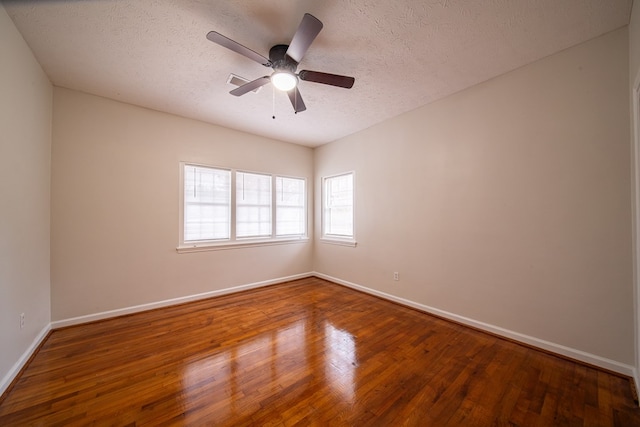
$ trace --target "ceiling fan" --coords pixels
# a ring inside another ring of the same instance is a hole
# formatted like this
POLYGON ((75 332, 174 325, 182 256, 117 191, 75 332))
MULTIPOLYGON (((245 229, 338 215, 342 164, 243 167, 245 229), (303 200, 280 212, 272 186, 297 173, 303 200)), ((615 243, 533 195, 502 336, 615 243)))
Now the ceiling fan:
POLYGON ((323 27, 322 22, 307 12, 303 18, 290 44, 286 45, 279 44, 272 47, 269 52, 269 59, 250 49, 214 31, 209 32, 206 37, 211 41, 242 55, 274 70, 270 76, 264 76, 249 82, 231 91, 231 95, 240 96, 269 83, 273 84, 276 89, 287 92, 295 113, 305 111, 306 107, 297 87, 299 80, 325 84, 349 89, 354 86, 355 79, 351 77, 314 71, 304 70, 296 73, 297 67, 308 49, 323 27))

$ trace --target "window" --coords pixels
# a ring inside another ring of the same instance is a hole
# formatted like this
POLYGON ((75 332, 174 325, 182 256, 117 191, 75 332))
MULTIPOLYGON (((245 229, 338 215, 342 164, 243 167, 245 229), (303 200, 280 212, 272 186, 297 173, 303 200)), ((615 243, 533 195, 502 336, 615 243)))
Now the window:
POLYGON ((294 178, 276 177, 276 236, 287 236, 304 235, 306 228, 305 187, 305 180, 294 178))
POLYGON ((354 173, 347 173, 338 176, 328 177, 323 179, 323 237, 328 238, 347 239, 352 240, 354 237, 354 173))
POLYGON ((272 233, 271 228, 271 176, 240 172, 236 172, 236 237, 240 238, 257 237, 270 237, 272 233))
POLYGON ((186 165, 184 169, 184 242, 207 241, 225 239, 229 239, 230 235, 231 199, 231 172, 227 170, 215 169, 196 166, 186 165))
POLYGON ((208 248, 258 244, 281 243, 306 238, 307 197, 305 179, 223 169, 181 163, 182 175, 181 197, 182 203, 179 253, 208 248))

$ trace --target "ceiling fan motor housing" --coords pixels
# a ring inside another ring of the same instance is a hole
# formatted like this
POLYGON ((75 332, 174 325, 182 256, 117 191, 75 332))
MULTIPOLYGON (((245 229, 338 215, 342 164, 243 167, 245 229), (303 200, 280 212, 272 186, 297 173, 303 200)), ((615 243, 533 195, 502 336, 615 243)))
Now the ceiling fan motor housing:
POLYGON ((281 71, 287 71, 293 74, 295 74, 298 64, 298 63, 287 55, 286 56, 287 49, 290 47, 287 45, 275 45, 270 49, 269 54, 269 59, 271 63, 274 70, 281 71))

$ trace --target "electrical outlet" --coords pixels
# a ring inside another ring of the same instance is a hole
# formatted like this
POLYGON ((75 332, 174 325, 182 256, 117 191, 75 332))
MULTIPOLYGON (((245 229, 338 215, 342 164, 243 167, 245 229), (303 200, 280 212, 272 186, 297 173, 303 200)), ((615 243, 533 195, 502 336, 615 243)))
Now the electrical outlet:
POLYGON ((399 281, 399 272, 395 272, 394 271, 393 276, 394 281, 399 281))
POLYGON ((20 329, 23 329, 25 325, 25 315, 26 314, 22 313, 20 315, 20 329))

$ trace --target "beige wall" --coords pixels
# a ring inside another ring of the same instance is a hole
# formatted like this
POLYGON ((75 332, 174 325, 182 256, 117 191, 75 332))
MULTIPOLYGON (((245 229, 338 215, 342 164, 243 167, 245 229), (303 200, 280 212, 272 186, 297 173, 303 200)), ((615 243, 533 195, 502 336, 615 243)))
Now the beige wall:
POLYGON ((50 321, 50 275, 49 271, 50 237, 50 166, 52 91, 49 81, 2 6, 0 5, 0 83, 0 362, 0 393, 14 372, 16 363, 48 326, 50 321), (20 330, 19 313, 25 313, 25 327, 20 330))
MULTIPOLYGON (((608 34, 315 150, 316 216, 320 216, 320 177, 351 170, 356 172, 356 248, 324 244, 315 240, 314 269, 320 273, 434 308, 624 364, 634 365, 633 328, 628 80, 628 37, 626 28, 608 34), (391 280, 394 270, 401 274, 398 283, 391 280)), ((321 232, 316 221, 316 236, 321 232)))
POLYGON ((54 88, 52 171, 52 317, 54 321, 119 309, 305 273, 312 270, 312 244, 307 243, 180 254, 176 253, 179 228, 179 162, 183 161, 304 177, 311 183, 313 178, 313 151, 309 148, 267 139, 66 89, 54 88))

